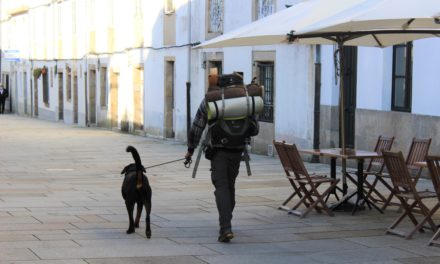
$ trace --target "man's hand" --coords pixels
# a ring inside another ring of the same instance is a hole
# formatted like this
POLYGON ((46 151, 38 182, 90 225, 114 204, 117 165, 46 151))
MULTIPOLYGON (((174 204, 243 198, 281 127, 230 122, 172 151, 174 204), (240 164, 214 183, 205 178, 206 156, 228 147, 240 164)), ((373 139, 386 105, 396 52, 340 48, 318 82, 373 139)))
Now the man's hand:
POLYGON ((192 159, 191 158, 193 154, 194 150, 195 149, 189 148, 188 149, 188 150, 185 156, 185 160, 184 164, 186 168, 189 168, 191 163, 192 163, 192 159))
POLYGON ((186 159, 190 159, 192 157, 193 153, 187 152, 185 156, 186 159))

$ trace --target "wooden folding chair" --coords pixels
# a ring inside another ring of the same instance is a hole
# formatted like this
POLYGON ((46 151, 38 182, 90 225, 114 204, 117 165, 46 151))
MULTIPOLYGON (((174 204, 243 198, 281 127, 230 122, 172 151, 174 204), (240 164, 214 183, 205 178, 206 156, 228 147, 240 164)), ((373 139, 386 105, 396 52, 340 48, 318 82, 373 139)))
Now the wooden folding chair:
POLYGON ((273 140, 273 143, 277 152, 282 166, 285 172, 287 178, 289 182, 293 189, 293 193, 277 208, 281 210, 289 211, 292 209, 286 205, 291 201, 291 199, 295 196, 299 196, 297 197, 302 198, 303 196, 294 180, 295 179, 295 175, 293 174, 293 170, 286 151, 284 146, 285 142, 283 141, 277 141, 273 140))
POLYGON ((295 144, 283 144, 291 165, 292 170, 295 176, 295 180, 298 184, 299 188, 303 195, 303 196, 299 201, 292 209, 289 213, 300 217, 301 218, 305 217, 308 213, 314 209, 320 212, 321 210, 325 211, 328 215, 333 216, 333 212, 329 209, 324 200, 327 195, 336 188, 339 179, 328 178, 323 175, 310 175, 305 167, 301 157, 295 144), (306 205, 306 210, 302 212, 296 209, 302 204, 306 205), (323 191, 317 188, 324 184, 329 184, 323 191))
MULTIPOLYGON (((429 213, 429 216, 432 216, 440 207, 440 156, 427 156, 426 159, 427 164, 433 184, 434 189, 437 196, 438 200, 437 204, 433 207, 429 213)), ((428 244, 429 246, 433 245, 440 246, 440 241, 436 241, 440 236, 440 230, 439 226, 437 226, 437 230, 436 232, 430 240, 428 244)))
POLYGON ((393 186, 393 193, 399 200, 404 210, 402 214, 387 228, 386 233, 389 233, 397 235, 410 239, 416 231, 423 232, 424 223, 428 222, 432 230, 436 230, 436 227, 430 215, 430 211, 422 201, 425 199, 438 197, 435 193, 427 191, 417 191, 415 185, 403 156, 402 152, 390 152, 384 151, 383 154, 384 160, 390 176, 393 186), (395 229, 407 215, 415 227, 410 232, 406 233, 395 229), (424 219, 419 223, 414 215, 415 213, 419 213, 423 215, 424 219), (415 211, 414 209, 417 205, 420 209, 420 211, 415 211))
MULTIPOLYGON (((419 179, 421 175, 422 169, 420 166, 416 166, 415 163, 425 161, 426 156, 428 153, 431 142, 431 138, 416 138, 414 137, 411 144, 405 163, 407 167, 411 173, 410 174, 415 184, 416 184, 419 179)), ((396 203, 392 203, 392 199, 394 195, 392 191, 393 187, 386 181, 390 176, 385 173, 375 173, 375 179, 371 185, 373 188, 377 190, 377 183, 379 182, 387 188, 390 192, 387 197, 385 201, 382 198, 380 202, 383 202, 382 210, 385 210, 390 204, 400 206, 400 205, 396 203)), ((385 196, 382 192, 382 197, 385 196)))
MULTIPOLYGON (((364 182, 365 200, 369 199, 374 203, 380 202, 384 203, 387 199, 383 194, 378 191, 375 187, 377 183, 378 179, 374 177, 374 181, 372 183, 368 182, 368 176, 375 176, 377 174, 381 174, 384 168, 384 161, 382 157, 375 158, 371 158, 369 163, 367 167, 363 172, 364 182)), ((390 151, 394 141, 394 137, 388 137, 380 135, 377 140, 376 145, 374 149, 375 152, 390 151)), ((357 186, 357 179, 354 178, 358 176, 352 176, 352 174, 357 174, 357 171, 349 171, 346 176, 357 186)))

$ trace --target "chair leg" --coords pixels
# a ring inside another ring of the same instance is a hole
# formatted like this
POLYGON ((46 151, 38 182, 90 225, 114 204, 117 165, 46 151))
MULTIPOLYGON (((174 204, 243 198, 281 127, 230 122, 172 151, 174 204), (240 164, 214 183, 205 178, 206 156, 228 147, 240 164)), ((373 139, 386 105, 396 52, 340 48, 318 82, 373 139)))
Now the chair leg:
POLYGON ((379 180, 376 176, 375 178, 373 182, 374 183, 371 183, 367 181, 367 177, 365 177, 365 184, 367 187, 368 191, 365 196, 365 198, 371 200, 369 201, 385 203, 387 199, 387 198, 384 197, 382 193, 379 192, 376 188, 377 184, 379 181, 379 180), (373 197, 373 194, 377 196, 377 198, 373 197))
POLYGON ((297 196, 301 198, 302 198, 303 194, 302 196, 300 189, 299 191, 299 188, 292 179, 288 178, 289 181, 291 185, 294 190, 294 192, 277 208, 280 210, 288 211, 292 209, 286 206, 289 202, 290 202, 293 197, 297 196))
POLYGON ((300 199, 289 211, 290 214, 292 210, 293 211, 296 210, 300 205, 304 203, 305 206, 308 207, 310 207, 309 206, 306 201, 307 198, 311 204, 312 203, 313 205, 314 201, 313 198, 312 198, 309 190, 303 185, 301 185, 300 188, 303 194, 303 195, 300 199))
POLYGON ((346 173, 346 177, 355 185, 357 186, 357 180, 348 173, 346 173))
POLYGON ((438 227, 436 232, 430 240, 428 244, 428 246, 435 245, 436 245, 440 246, 440 241, 437 241, 437 240, 440 236, 440 227, 439 229, 438 227))
POLYGON ((384 211, 391 203, 392 199, 394 196, 393 188, 387 183, 384 179, 378 178, 381 183, 390 191, 390 193, 384 204, 381 209, 382 210, 384 211))
POLYGON ((322 196, 323 197, 329 194, 336 189, 337 184, 339 181, 337 180, 333 182, 332 182, 328 189, 322 194, 319 200, 322 205, 323 209, 327 212, 328 215, 333 216, 334 216, 333 212, 328 207, 326 203, 327 201, 322 200, 322 196))
POLYGON ((420 168, 417 173, 413 180, 414 184, 416 185, 421 176, 421 171, 422 173, 423 168, 420 168))
MULTIPOLYGON (((416 227, 418 223, 411 211, 414 206, 415 206, 416 202, 416 201, 409 205, 407 203, 404 199, 399 197, 399 199, 401 202, 405 210, 403 212, 387 229, 385 233, 389 233, 401 236, 407 238, 405 239, 409 239, 412 235, 418 229, 414 228, 413 231, 408 235, 403 232, 396 230, 396 228, 407 215, 416 227)), ((423 230, 422 228, 419 230, 423 230)))
POLYGON ((298 193, 295 192, 291 194, 278 208, 279 210, 283 210, 287 211, 291 209, 285 205, 298 193))
POLYGON ((420 223, 419 225, 423 226, 426 222, 428 222, 430 226, 431 230, 435 231, 437 228, 437 227, 434 222, 433 223, 432 217, 436 211, 440 208, 440 203, 438 203, 430 210, 422 203, 419 204, 420 209, 421 207, 422 213, 425 217, 420 223))

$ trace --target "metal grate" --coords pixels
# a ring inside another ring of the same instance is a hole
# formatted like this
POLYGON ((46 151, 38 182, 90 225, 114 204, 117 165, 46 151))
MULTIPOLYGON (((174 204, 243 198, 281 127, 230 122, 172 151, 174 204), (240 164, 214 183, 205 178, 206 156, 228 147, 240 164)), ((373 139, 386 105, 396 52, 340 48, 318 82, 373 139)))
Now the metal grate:
POLYGON ((258 65, 259 69, 259 76, 260 84, 264 86, 264 93, 263 97, 264 105, 263 111, 259 117, 259 121, 268 122, 273 122, 274 102, 274 65, 271 61, 270 63, 261 63, 258 65))

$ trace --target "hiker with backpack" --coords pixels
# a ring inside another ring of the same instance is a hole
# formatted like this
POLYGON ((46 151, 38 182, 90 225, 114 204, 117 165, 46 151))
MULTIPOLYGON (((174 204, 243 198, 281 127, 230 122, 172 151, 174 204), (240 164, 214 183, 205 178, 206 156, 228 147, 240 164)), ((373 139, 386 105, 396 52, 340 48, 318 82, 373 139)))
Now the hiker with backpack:
POLYGON ((262 87, 255 84, 244 86, 242 74, 236 72, 232 74, 220 75, 210 74, 209 79, 210 86, 198 109, 188 137, 188 151, 184 158, 190 159, 199 143, 206 125, 208 129, 205 142, 202 147, 206 158, 211 161, 211 179, 215 189, 214 193, 219 216, 219 222, 220 228, 218 242, 229 242, 234 236, 231 227, 232 214, 235 206, 235 181, 238 174, 243 152, 251 137, 257 135, 259 131, 257 116, 262 110, 263 106, 262 95, 262 87))

